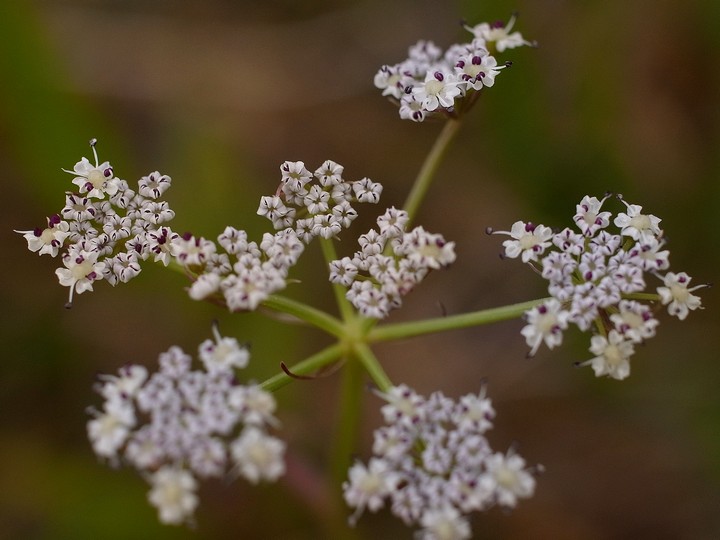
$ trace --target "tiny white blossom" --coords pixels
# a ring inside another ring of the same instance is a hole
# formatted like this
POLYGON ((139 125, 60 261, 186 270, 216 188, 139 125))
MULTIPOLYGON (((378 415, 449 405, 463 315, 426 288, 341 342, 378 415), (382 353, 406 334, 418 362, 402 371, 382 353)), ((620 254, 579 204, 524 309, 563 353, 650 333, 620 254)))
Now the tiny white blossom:
POLYGON ((114 459, 118 451, 125 442, 136 420, 132 407, 123 398, 115 397, 106 402, 104 413, 96 413, 96 417, 89 421, 87 425, 87 432, 95 453, 101 457, 114 459))
POLYGON ((526 339, 526 343, 531 348, 529 356, 534 356, 538 349, 541 343, 545 342, 546 346, 551 349, 562 344, 562 331, 566 329, 570 315, 554 297, 541 305, 530 310, 526 314, 526 319, 528 323, 520 332, 526 339))
POLYGON ((150 477, 152 488, 148 495, 148 500, 158 509, 160 522, 170 524, 180 524, 190 519, 198 504, 198 498, 196 494, 197 482, 189 472, 171 466, 167 466, 160 469, 150 477))
POLYGON ((448 72, 436 71, 432 72, 428 72, 425 78, 424 83, 413 88, 412 92, 421 103, 424 108, 429 111, 434 111, 440 107, 447 108, 453 107, 455 98, 460 95, 461 91, 454 75, 448 72))
POLYGON ((655 330, 659 322, 653 315, 652 310, 648 307, 636 301, 625 300, 621 300, 618 307, 620 312, 609 315, 610 319, 613 323, 617 331, 634 343, 639 343, 655 335, 655 330))
POLYGON ((285 445, 281 440, 268 435, 262 430, 256 427, 248 426, 243 431, 240 437, 232 443, 231 448, 232 455, 240 474, 252 483, 256 483, 262 480, 275 480, 285 472, 283 457, 285 445))
POLYGON ((171 178, 156 171, 144 176, 138 181, 139 194, 152 199, 157 199, 171 186, 171 178))
POLYGON ((582 200, 576 207, 576 213, 573 219, 576 223, 582 234, 586 236, 592 236, 601 229, 606 228, 609 224, 609 218, 612 214, 608 211, 601 211, 602 205, 609 196, 607 196, 600 200, 595 197, 585 196, 582 200))
POLYGON ((57 214, 47 218, 48 226, 44 229, 37 228, 31 231, 13 231, 23 235, 28 244, 28 249, 33 252, 37 252, 41 255, 48 254, 53 257, 57 256, 59 250, 69 235, 69 224, 63 220, 57 214))
POLYGON ((59 268, 55 270, 61 285, 70 288, 68 304, 72 304, 74 291, 80 294, 86 291, 93 291, 93 281, 102 279, 102 271, 105 263, 98 262, 98 251, 86 251, 80 247, 73 246, 63 259, 64 268, 59 268))
POLYGON ((219 290, 221 282, 221 276, 214 273, 207 273, 199 276, 190 287, 188 291, 190 297, 195 300, 202 300, 212 295, 219 290))
POLYGON ((463 540, 471 538, 471 531, 470 526, 467 520, 463 518, 458 510, 451 506, 445 506, 439 509, 429 509, 423 513, 420 523, 424 528, 416 537, 419 540, 463 540))
POLYGON ((638 205, 632 205, 623 200, 621 201, 627 206, 627 213, 619 213, 614 220, 614 224, 621 229, 621 235, 629 237, 637 241, 649 241, 658 237, 661 233, 659 226, 661 220, 655 216, 650 214, 641 214, 642 207, 638 205))
POLYGON ((495 496, 499 505, 514 508, 517 504, 518 499, 532 497, 536 482, 533 476, 525 467, 525 459, 511 451, 506 454, 496 453, 486 459, 486 466, 489 474, 495 484, 495 496))
POLYGON ((657 290, 663 304, 668 306, 668 313, 683 321, 687 316, 689 311, 701 308, 701 299, 692 292, 706 285, 701 285, 690 288, 688 288, 691 278, 684 272, 677 273, 668 272, 663 279, 664 283, 664 287, 658 287, 657 290))
POLYGON ((361 202, 378 203, 383 187, 380 183, 373 182, 368 178, 364 178, 352 183, 352 188, 358 201, 361 202))
POLYGON ((356 508, 356 512, 350 519, 350 523, 354 524, 366 507, 373 513, 384 506, 384 498, 394 490, 400 479, 398 474, 392 470, 384 460, 377 458, 371 458, 368 467, 358 461, 349 470, 349 480, 343 483, 343 495, 348 505, 356 508))
POLYGON ((494 44, 497 51, 502 53, 506 50, 522 46, 533 46, 534 44, 525 40, 518 31, 511 32, 517 16, 513 15, 507 23, 500 21, 495 22, 491 24, 487 23, 482 23, 472 27, 466 28, 473 33, 475 37, 494 44))
POLYGON ((322 186, 333 186, 342 182, 342 174, 344 170, 343 166, 331 160, 327 160, 315 171, 314 175, 318 180, 322 186))
POLYGON ((591 344, 590 351, 597 356, 579 365, 591 365, 597 377, 605 375, 615 379, 620 380, 627 378, 630 373, 630 365, 629 360, 634 352, 633 341, 626 340, 624 336, 615 330, 611 330, 607 336, 596 335, 591 338, 591 344))
POLYGON ((113 170, 108 161, 99 164, 95 147, 95 140, 91 140, 91 145, 95 159, 95 165, 92 165, 87 159, 83 157, 80 162, 76 163, 72 171, 63 170, 68 173, 76 175, 72 182, 73 184, 77 185, 81 194, 87 193, 87 197, 102 199, 107 194, 111 196, 116 194, 120 185, 120 180, 113 177, 113 170))
POLYGON ((538 261, 538 256, 543 254, 546 248, 551 245, 552 230, 548 227, 541 225, 535 225, 529 222, 516 221, 509 232, 499 231, 494 231, 494 234, 506 234, 511 236, 512 240, 507 240, 502 243, 505 248, 505 255, 510 258, 516 258, 521 256, 523 262, 538 261))
POLYGON ((215 325, 213 329, 214 340, 205 340, 199 347, 199 357, 204 364, 207 371, 211 373, 218 371, 228 371, 234 368, 243 368, 247 365, 249 358, 249 354, 246 348, 240 346, 236 339, 229 337, 222 337, 219 333, 215 325))

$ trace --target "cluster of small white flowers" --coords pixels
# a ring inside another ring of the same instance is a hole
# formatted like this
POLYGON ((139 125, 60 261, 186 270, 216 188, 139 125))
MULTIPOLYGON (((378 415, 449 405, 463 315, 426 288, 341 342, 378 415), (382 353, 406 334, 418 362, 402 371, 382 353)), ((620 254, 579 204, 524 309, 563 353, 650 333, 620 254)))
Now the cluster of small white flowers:
POLYGON ((285 287, 290 268, 295 265, 304 250, 304 246, 293 229, 288 228, 275 234, 265 233, 260 244, 248 240, 246 232, 229 226, 218 236, 217 242, 188 235, 175 239, 172 244, 172 254, 195 278, 189 290, 190 297, 196 300, 212 299, 224 304, 232 311, 252 311, 271 294, 285 287))
POLYGON ((344 497, 348 505, 356 510, 349 522, 353 525, 364 510, 378 511, 388 500, 392 513, 409 526, 418 525, 423 527, 418 536, 425 539, 470 539, 471 531, 466 515, 474 511, 483 511, 497 504, 506 508, 515 508, 519 499, 531 497, 535 487, 535 478, 523 459, 512 450, 504 454, 493 452, 485 436, 486 432, 491 429, 495 411, 483 388, 478 395, 468 394, 455 401, 436 391, 425 399, 403 384, 380 395, 388 403, 381 408, 385 424, 374 432, 373 456, 367 465, 357 461, 349 470, 349 480, 343 484, 344 497))
POLYGON ((159 518, 163 523, 178 524, 191 520, 198 503, 196 478, 220 477, 231 471, 256 484, 261 480, 274 481, 285 472, 283 458, 285 443, 267 433, 267 427, 279 425, 274 415, 275 401, 272 395, 255 385, 241 386, 235 380, 234 369, 246 367, 250 355, 235 339, 220 336, 214 328, 214 340, 207 340, 200 345, 198 353, 204 369, 191 370, 192 358, 176 346, 159 356, 160 370, 149 376, 146 368, 139 365, 128 365, 120 369, 117 376, 101 376, 97 389, 105 400, 101 410, 89 409, 93 417, 87 424, 88 435, 96 455, 116 464, 121 461, 129 464, 145 474, 152 487, 147 498, 159 511, 159 518))
POLYGON ((271 221, 275 229, 293 227, 298 237, 307 245, 314 237, 333 238, 343 229, 348 228, 357 215, 357 211, 350 204, 356 201, 376 204, 379 200, 382 190, 382 185, 367 178, 352 182, 345 181, 342 176, 345 167, 327 159, 313 174, 307 169, 302 161, 294 162, 286 161, 280 167, 282 178, 276 195, 262 197, 257 213, 271 221))
POLYGON ((305 247, 314 237, 331 238, 350 225, 357 215, 351 201, 377 203, 383 186, 366 178, 351 183, 342 179, 343 166, 328 160, 312 174, 305 167, 303 162, 286 162, 281 165, 282 180, 276 196, 262 196, 257 214, 269 219, 275 229, 282 229, 274 234, 265 233, 260 244, 248 240, 246 232, 228 226, 218 238, 217 242, 188 235, 174 239, 172 243, 172 254, 195 278, 189 290, 190 297, 197 300, 211 299, 225 304, 232 311, 253 310, 270 295, 286 286, 289 269, 296 264, 305 247))
POLYGON ((504 241, 505 256, 531 264, 549 283, 548 290, 552 298, 525 313, 528 324, 521 330, 533 356, 543 342, 550 348, 560 345, 564 331, 571 322, 583 331, 594 330, 590 350, 594 357, 577 365, 590 365, 597 376, 605 375, 619 380, 627 377, 631 371, 629 361, 636 345, 654 336, 659 322, 655 317, 654 303, 666 304, 669 314, 684 320, 690 311, 701 307, 700 298, 691 293, 704 285, 689 287, 691 279, 686 273, 669 273, 669 256, 657 216, 642 213, 642 207, 622 201, 626 209, 614 217, 602 207, 611 195, 606 195, 602 200, 586 195, 577 206, 574 220, 578 231, 568 228, 556 233, 546 226, 517 221, 509 231, 487 231, 509 235, 511 239, 504 241), (647 293, 646 275, 656 276, 663 284, 655 289, 657 294, 647 293))
POLYGON ((361 314, 367 317, 382 319, 387 316, 391 310, 400 306, 402 302, 401 298, 421 282, 431 269, 446 267, 455 261, 454 242, 446 242, 441 235, 429 233, 420 226, 405 233, 408 216, 407 212, 390 207, 377 221, 379 232, 373 229, 359 237, 360 250, 352 256, 330 262, 330 281, 349 288, 346 296, 361 314))
POLYGON ((519 32, 511 32, 515 19, 514 15, 508 23, 498 22, 492 24, 482 23, 472 27, 466 27, 474 36, 472 42, 452 45, 445 53, 431 41, 420 41, 410 48, 407 59, 395 65, 383 65, 374 77, 374 84, 383 94, 399 104, 400 117, 418 122, 423 121, 428 115, 439 112, 454 116, 461 107, 457 101, 467 98, 474 100, 481 88, 493 86, 497 75, 511 63, 500 65, 491 53, 496 51, 500 53, 507 49, 533 44, 523 39, 519 32))
POLYGON ((137 191, 130 189, 126 181, 116 177, 109 162, 98 163, 95 138, 90 141, 95 159, 94 165, 83 157, 69 173, 75 176, 72 182, 77 186, 77 192, 67 192, 64 209, 47 219, 47 227, 26 231, 15 231, 24 235, 31 251, 56 257, 59 253, 64 266, 55 270, 61 285, 69 287, 68 307, 72 304, 73 294, 92 290, 95 282, 104 279, 114 286, 121 282, 126 283, 141 272, 140 262, 152 257, 166 266, 170 260, 170 242, 178 236, 166 225, 175 214, 161 197, 171 184, 171 178, 156 171, 139 179, 137 191))

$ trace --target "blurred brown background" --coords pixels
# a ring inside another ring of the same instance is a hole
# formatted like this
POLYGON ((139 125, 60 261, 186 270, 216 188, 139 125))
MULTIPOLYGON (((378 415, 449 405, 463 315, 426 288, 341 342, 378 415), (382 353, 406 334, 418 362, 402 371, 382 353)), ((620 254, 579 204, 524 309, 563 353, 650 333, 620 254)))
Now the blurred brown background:
MULTIPOLYGON (((345 165, 347 178, 367 176, 384 184, 383 205, 400 205, 440 125, 405 123, 371 85, 378 66, 402 60, 409 45, 424 37, 444 47, 469 38, 457 22, 506 19, 514 8, 521 12, 517 28, 542 46, 505 53, 515 63, 483 97, 448 156, 419 219, 424 226, 456 241, 459 260, 450 270, 432 275, 392 320, 407 320, 456 313, 541 297, 543 282, 516 261, 499 261, 500 241, 483 233, 487 226, 503 229, 519 218, 564 227, 582 195, 614 190, 663 219, 674 270, 690 272, 697 283, 717 281, 720 195, 720 3, 712 0, 638 2, 349 0, 237 2, 218 0, 38 0, 0 5, 0 176, 5 193, 0 232, 3 248, 0 402, 0 537, 13 539, 238 538, 312 539, 328 537, 310 479, 323 473, 335 421, 338 375, 293 385, 278 392, 284 438, 290 443, 293 480, 254 489, 241 482, 204 484, 196 529, 162 527, 145 499, 147 486, 132 470, 113 470, 98 463, 85 439, 86 406, 99 403, 91 387, 97 372, 112 372, 125 362, 155 363, 157 354, 175 343, 192 352, 210 333, 210 321, 219 318, 222 332, 253 343, 248 377, 261 380, 275 373, 281 360, 292 365, 327 342, 323 335, 274 323, 254 314, 233 316, 187 298, 184 278, 151 265, 131 284, 112 289, 104 283, 78 298, 72 311, 63 310, 67 292, 53 276, 57 261, 32 255, 12 229, 31 229, 61 208, 70 177, 61 171, 90 153, 86 141, 97 136, 101 160, 110 160, 117 175, 131 182, 155 169, 174 177, 167 197, 177 214, 172 228, 213 237, 229 223, 259 237, 267 224, 255 214, 259 195, 274 192, 283 160, 304 160, 312 170, 329 157, 345 165)), ((546 466, 535 496, 509 515, 494 509, 472 521, 476 536, 486 538, 617 539, 720 539, 720 385, 717 289, 700 291, 707 309, 682 322, 664 316, 657 335, 636 353, 628 381, 595 379, 590 369, 574 370, 571 363, 588 358, 588 336, 570 332, 563 347, 528 360, 518 321, 379 346, 378 353, 392 378, 427 394, 438 388, 453 396, 476 391, 485 376, 499 415, 490 441, 499 450, 518 440, 523 457, 546 466)), ((332 309, 317 245, 306 254, 294 275, 304 282, 286 290, 289 295, 332 309)), ((357 531, 362 538, 411 538, 411 532, 382 512, 362 518, 357 531)), ((361 456, 368 458, 370 435, 378 420, 378 399, 368 393, 361 456)), ((377 209, 362 207, 368 224, 377 209)), ((351 234, 340 249, 354 250, 351 234)))

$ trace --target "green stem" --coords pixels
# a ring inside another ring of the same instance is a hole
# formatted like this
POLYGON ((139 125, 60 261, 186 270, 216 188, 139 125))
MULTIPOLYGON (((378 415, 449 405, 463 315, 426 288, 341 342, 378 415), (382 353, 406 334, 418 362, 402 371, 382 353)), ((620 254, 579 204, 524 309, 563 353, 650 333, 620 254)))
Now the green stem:
MULTIPOLYGON (((292 366, 290 370, 294 375, 309 375, 330 364, 340 359, 345 349, 341 344, 337 343, 328 347, 300 362, 292 366)), ((263 382, 260 386, 265 390, 270 391, 274 391, 282 387, 291 382, 293 378, 285 372, 281 372, 263 382)))
POLYGON ((354 345, 354 349, 355 353, 365 369, 368 373, 374 382, 382 392, 387 392, 393 385, 390 379, 385 372, 372 351, 366 344, 361 342, 354 345))
POLYGON ((377 327, 371 330, 366 338, 369 343, 405 338, 432 333, 481 325, 493 323, 520 317, 528 310, 546 301, 548 299, 540 299, 531 301, 469 313, 405 323, 390 324, 377 327))
POLYGON ((337 337, 342 337, 345 331, 341 321, 322 311, 300 302, 278 295, 271 295, 261 304, 264 306, 280 312, 288 314, 319 328, 337 337))
MULTIPOLYGON (((339 284, 333 282, 332 286, 338 307, 342 316, 343 320, 347 321, 352 319, 356 316, 353 308, 346 297, 346 289, 339 284)), ((326 264, 338 259, 334 244, 332 239, 319 238, 326 264)))
POLYGON ((343 368, 343 375, 336 431, 331 458, 331 470, 334 486, 340 486, 347 479, 347 475, 353 454, 357 453, 357 445, 360 431, 361 411, 361 406, 363 391, 363 371, 362 366, 355 357, 351 357, 343 368))
POLYGON ((406 200, 403 208, 409 215, 408 227, 413 220, 420 207, 433 180, 436 172, 451 142, 461 126, 461 121, 454 119, 448 119, 425 160, 416 178, 412 188, 406 200))

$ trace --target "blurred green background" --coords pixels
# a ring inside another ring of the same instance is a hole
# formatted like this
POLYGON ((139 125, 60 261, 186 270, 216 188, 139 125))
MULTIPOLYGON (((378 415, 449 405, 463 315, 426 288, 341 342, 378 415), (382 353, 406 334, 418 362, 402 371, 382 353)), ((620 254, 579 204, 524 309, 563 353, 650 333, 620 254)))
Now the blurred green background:
MULTIPOLYGON (((329 157, 345 165, 347 178, 370 177, 384 184, 383 205, 399 205, 440 125, 405 123, 371 85, 377 67, 403 59, 408 45, 423 37, 443 46, 469 39, 457 22, 506 19, 514 8, 522 12, 517 28, 541 47, 505 53, 515 63, 483 97, 448 156, 419 219, 423 225, 457 242, 458 263, 427 280, 392 320, 408 320, 491 307, 542 296, 544 283, 516 261, 499 261, 500 241, 483 233, 487 225, 506 230, 517 218, 565 227, 582 195, 614 190, 663 219, 674 270, 690 272, 697 283, 717 281, 720 199, 720 4, 714 0, 640 2, 348 0, 237 2, 218 0, 39 0, 0 3, 0 176, 6 194, 0 231, 3 246, 0 387, 0 537, 13 539, 338 538, 325 527, 323 476, 336 419, 338 375, 293 385, 278 392, 283 433, 291 448, 287 480, 253 489, 241 482, 204 484, 195 529, 161 527, 146 500, 147 484, 130 470, 107 468, 94 457, 85 438, 86 407, 99 402, 91 387, 97 372, 113 372, 126 361, 154 365, 158 353, 175 344, 194 352, 217 317, 223 333, 253 344, 248 377, 260 380, 277 372, 280 360, 293 364, 326 343, 324 336, 247 314, 234 316, 187 298, 184 277, 150 266, 131 284, 112 289, 102 282, 65 311, 66 292, 53 276, 57 261, 31 254, 13 229, 32 229, 61 208, 70 177, 61 171, 90 153, 86 141, 97 136, 101 160, 110 160, 117 175, 132 182, 155 169, 174 177, 167 197, 176 212, 173 229, 213 237, 228 223, 260 236, 266 225, 255 213, 259 196, 274 192, 283 160, 304 160, 312 170, 329 157)), ((427 394, 438 388, 453 396, 476 391, 485 376, 499 416, 490 441, 499 450, 518 440, 523 457, 546 466, 535 495, 509 515, 495 509, 473 519, 478 538, 631 539, 720 539, 720 429, 719 308, 717 288, 701 291, 706 309, 681 322, 664 316, 657 335, 636 353, 628 381, 595 379, 590 369, 574 370, 571 363, 588 358, 588 336, 568 332, 564 347, 526 359, 518 321, 384 345, 377 352, 395 383, 404 382, 427 394)), ((303 281, 287 294, 332 309, 317 245, 307 253, 294 275, 303 281)), ((411 538, 410 531, 382 513, 363 517, 357 531, 363 538, 411 538)), ((359 455, 367 458, 380 402, 368 393, 359 455)), ((365 207, 366 225, 373 219, 375 210, 365 207)), ((339 246, 352 252, 354 240, 339 246)))

